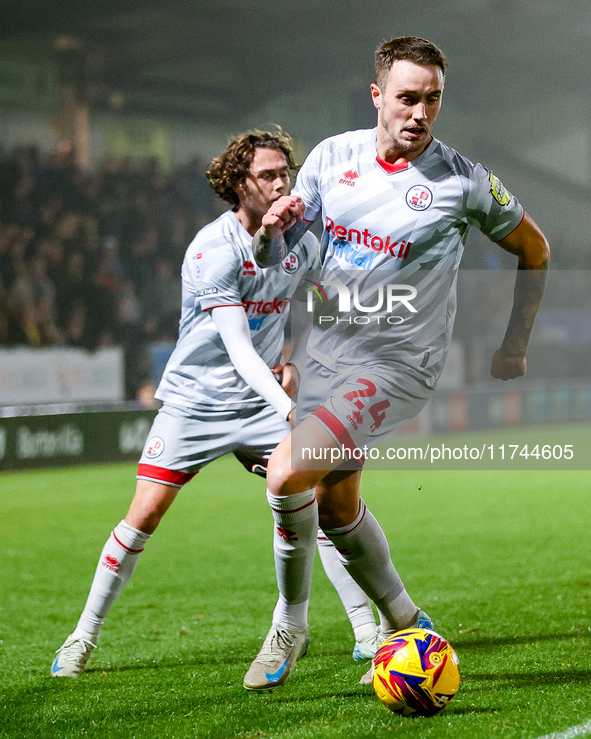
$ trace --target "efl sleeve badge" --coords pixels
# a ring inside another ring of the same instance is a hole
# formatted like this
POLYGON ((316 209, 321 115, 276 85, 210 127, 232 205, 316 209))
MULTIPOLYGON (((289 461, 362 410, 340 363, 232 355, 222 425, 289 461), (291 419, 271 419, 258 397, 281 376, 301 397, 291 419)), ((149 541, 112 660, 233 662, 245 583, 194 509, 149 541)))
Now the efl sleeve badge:
POLYGON ((500 180, 491 172, 489 172, 489 178, 491 185, 490 192, 497 202, 502 206, 509 204, 511 196, 500 180))

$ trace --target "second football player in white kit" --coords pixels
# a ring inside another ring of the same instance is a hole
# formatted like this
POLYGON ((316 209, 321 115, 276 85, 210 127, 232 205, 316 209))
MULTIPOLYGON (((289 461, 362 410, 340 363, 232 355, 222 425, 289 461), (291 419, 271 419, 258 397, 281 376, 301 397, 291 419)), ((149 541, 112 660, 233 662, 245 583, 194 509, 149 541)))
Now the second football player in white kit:
MULTIPOLYGON (((261 218, 273 202, 289 192, 291 175, 295 168, 291 139, 281 132, 252 131, 234 137, 225 152, 211 163, 207 176, 213 188, 232 208, 201 230, 189 246, 182 267, 183 295, 179 337, 155 396, 164 403, 155 419, 139 463, 136 493, 125 519, 115 527, 103 548, 87 602, 74 632, 66 639, 52 665, 53 676, 75 676, 82 673, 109 611, 135 569, 140 555, 182 486, 211 461, 232 452, 249 471, 265 476, 268 457, 277 444, 289 433, 292 403, 288 394, 290 368, 280 362, 292 291, 301 275, 318 265, 319 245, 315 237, 306 233, 284 262, 264 271, 253 262, 252 236, 261 225, 261 218), (278 382, 273 370, 283 372, 283 388, 278 382)), ((345 606, 356 636, 355 658, 370 658, 374 653, 375 618, 366 596, 343 568, 331 543, 322 536, 318 543, 322 561, 345 606)), ((278 638, 289 642, 289 608, 307 611, 307 591, 290 573, 292 562, 288 552, 295 534, 286 521, 275 527, 274 546, 277 562, 284 562, 276 611, 288 629, 278 632, 278 638)), ((269 675, 270 682, 281 682, 283 674, 269 675)))

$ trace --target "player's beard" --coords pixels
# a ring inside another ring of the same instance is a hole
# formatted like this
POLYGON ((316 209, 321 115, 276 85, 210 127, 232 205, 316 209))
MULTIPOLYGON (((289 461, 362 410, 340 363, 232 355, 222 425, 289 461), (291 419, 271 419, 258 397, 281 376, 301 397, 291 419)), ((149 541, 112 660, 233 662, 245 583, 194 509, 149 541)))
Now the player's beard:
POLYGON ((426 147, 430 140, 430 132, 428 128, 424 128, 426 136, 414 141, 409 141, 398 137, 392 134, 386 122, 382 120, 382 127, 386 134, 394 149, 406 153, 412 153, 420 151, 426 147))

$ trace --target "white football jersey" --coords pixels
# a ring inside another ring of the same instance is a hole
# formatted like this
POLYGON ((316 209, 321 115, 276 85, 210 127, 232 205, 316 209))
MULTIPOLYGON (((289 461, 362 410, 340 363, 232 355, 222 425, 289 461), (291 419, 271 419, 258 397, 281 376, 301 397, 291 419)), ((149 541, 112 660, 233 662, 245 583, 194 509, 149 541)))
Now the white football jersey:
POLYGON ((218 410, 237 410, 265 405, 265 401, 252 390, 235 370, 209 311, 218 306, 242 305, 246 311, 254 349, 271 369, 279 361, 284 340, 284 328, 289 316, 290 299, 301 275, 319 266, 319 247, 317 239, 311 234, 306 234, 282 263, 267 269, 261 269, 255 263, 252 251, 252 238, 232 211, 228 211, 200 231, 188 248, 182 266, 182 309, 178 342, 167 364, 155 397, 170 404, 201 410, 214 406, 218 410))
POLYGON ((376 129, 346 132, 322 141, 310 154, 301 168, 292 194, 300 196, 306 205, 305 220, 314 221, 321 215, 324 229, 321 243, 322 269, 317 279, 314 320, 307 347, 310 356, 331 370, 376 361, 402 363, 429 387, 434 387, 442 370, 449 345, 456 306, 456 275, 469 229, 473 225, 496 242, 515 230, 523 216, 523 208, 490 171, 472 162, 434 138, 423 153, 407 165, 395 166, 381 160, 376 151, 376 129))

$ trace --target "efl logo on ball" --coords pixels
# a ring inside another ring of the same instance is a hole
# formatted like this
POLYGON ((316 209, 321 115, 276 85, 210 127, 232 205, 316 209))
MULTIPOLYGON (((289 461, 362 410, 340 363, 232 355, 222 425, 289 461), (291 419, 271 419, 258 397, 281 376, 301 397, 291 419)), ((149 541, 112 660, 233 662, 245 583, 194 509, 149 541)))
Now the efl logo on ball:
POLYGON ((147 442, 146 447, 145 456, 150 459, 156 458, 162 454, 165 446, 162 438, 156 436, 153 437, 147 442))
POLYGON ((383 643, 374 659, 373 687, 380 701, 392 711, 404 716, 433 716, 443 709, 452 699, 458 690, 460 681, 459 663, 457 655, 451 646, 444 638, 432 631, 415 628, 411 628, 394 634, 383 643))

